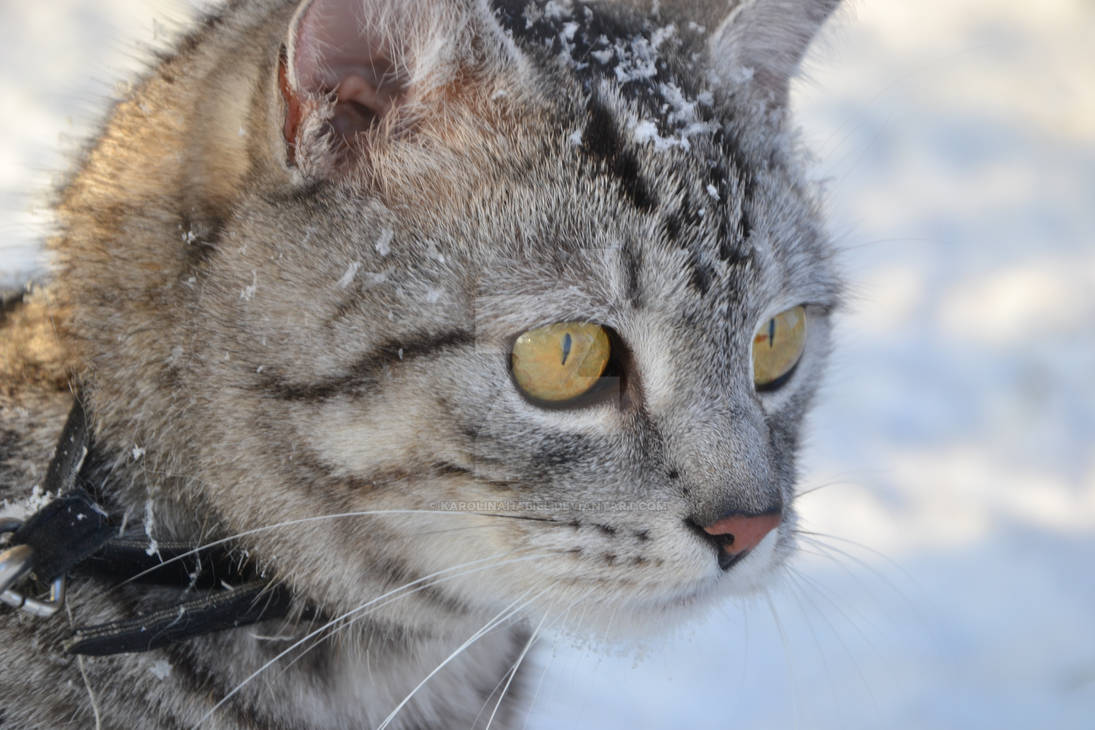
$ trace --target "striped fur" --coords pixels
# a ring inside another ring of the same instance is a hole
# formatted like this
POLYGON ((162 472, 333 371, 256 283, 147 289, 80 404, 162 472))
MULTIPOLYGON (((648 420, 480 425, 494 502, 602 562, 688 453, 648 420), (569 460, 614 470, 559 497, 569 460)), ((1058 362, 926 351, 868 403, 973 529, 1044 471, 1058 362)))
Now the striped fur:
MULTIPOLYGON (((2 727, 137 727, 304 728, 375 727, 431 671, 491 618, 518 604, 517 617, 461 653, 400 711, 392 728, 485 726, 500 681, 525 648, 531 626, 562 620, 576 632, 615 630, 642 634, 760 585, 792 550, 793 514, 743 562, 725 573, 687 524, 791 502, 800 425, 820 377, 839 288, 815 193, 802 179, 786 112, 786 86, 810 39, 835 3, 827 0, 663 0, 655 13, 643 2, 384 0, 236 0, 185 37, 117 107, 60 196, 55 275, 47 287, 3 308, 0 366, 0 495, 16 503, 40 480, 76 382, 87 395, 111 508, 158 540, 206 541, 246 531, 247 557, 330 617, 415 581, 493 556, 498 564, 423 587, 377 610, 291 663, 284 661, 241 688, 250 673, 315 627, 304 621, 226 632, 148 655, 77 661, 58 650, 70 624, 127 615, 164 597, 77 580, 67 615, 42 623, 0 611, 0 663, 0 706, 2 727), (537 326, 576 319, 610 326, 625 352, 617 399, 582 409, 542 410, 517 393, 507 368, 514 337, 537 326), (810 342, 789 386, 763 397, 753 390, 750 344, 759 321, 798 303, 810 305, 810 342), (365 44, 376 94, 347 102, 324 80, 344 63, 323 33, 365 44), (397 511, 266 528, 287 520, 380 509, 397 511), (353 23, 326 27, 338 11, 353 23)), ((514 727, 520 719, 520 673, 493 727, 514 727)))

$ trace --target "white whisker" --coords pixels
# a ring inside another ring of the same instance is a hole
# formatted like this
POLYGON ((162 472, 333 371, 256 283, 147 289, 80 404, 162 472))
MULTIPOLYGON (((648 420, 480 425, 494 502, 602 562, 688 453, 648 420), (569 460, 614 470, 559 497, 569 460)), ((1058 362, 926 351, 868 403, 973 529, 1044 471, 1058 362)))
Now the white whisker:
POLYGON ((542 627, 548 616, 546 611, 543 617, 530 636, 519 656, 508 674, 508 678, 490 715, 484 730, 489 730, 505 696, 525 657, 537 638, 542 627))
POLYGON ((525 598, 532 589, 527 590, 471 636, 445 659, 420 682, 411 691, 391 712, 377 728, 377 730, 385 730, 403 708, 426 683, 450 662, 472 644, 487 633, 503 623, 529 603, 537 598, 548 590, 550 586, 538 592, 526 601, 525 598))
POLYGON ((801 726, 801 712, 797 695, 797 687, 792 658, 792 654, 787 636, 777 612, 769 590, 765 588, 763 592, 763 596, 769 608, 781 642, 786 663, 791 702, 796 728, 801 726))
POLYGON ((850 552, 833 545, 826 544, 819 537, 830 537, 823 535, 812 537, 818 533, 795 531, 810 545, 822 551, 822 555, 843 568, 852 577, 859 579, 848 567, 835 558, 834 554, 853 562, 865 570, 887 587, 909 607, 919 614, 917 605, 901 588, 882 572, 864 560, 850 552))
MULTIPOLYGON (((857 622, 856 618, 851 614, 819 583, 800 571, 794 569, 790 566, 784 566, 789 570, 793 570, 800 583, 812 588, 822 598, 837 611, 844 620, 853 627, 866 644, 872 648, 876 648, 874 643, 870 637, 857 622)), ((877 630, 878 627, 873 624, 868 617, 860 615, 859 619, 865 622, 870 629, 877 630)), ((815 553, 829 559, 833 558, 823 553, 815 553)))
MULTIPOLYGON (((873 644, 860 628, 853 623, 845 612, 828 596, 824 594, 815 583, 789 565, 785 566, 788 576, 801 594, 805 597, 805 587, 811 586, 842 615, 874 649, 873 644)), ((876 702, 876 698, 866 677, 863 673, 860 664, 841 634, 823 611, 818 609, 817 613, 827 625, 851 662, 856 672, 872 700, 876 702)), ((829 668, 828 661, 821 651, 822 660, 826 668, 826 676, 831 677, 836 676, 829 668)), ((830 687, 835 696, 835 688, 830 679, 830 687)))
POLYGON ((295 519, 251 529, 203 544, 134 575, 111 588, 113 590, 136 580, 167 565, 208 549, 242 538, 283 528, 327 520, 366 516, 422 514, 457 515, 471 515, 485 517, 514 518, 520 519, 521 515, 511 515, 496 513, 470 512, 447 510, 389 509, 387 510, 366 510, 313 516, 295 519))
MULTIPOLYGON (((549 669, 554 658, 553 654, 551 659, 546 663, 537 683, 536 688, 526 709, 525 721, 522 726, 522 730, 526 729, 534 707, 541 691, 549 669)), ((584 600, 593 593, 593 588, 590 589, 570 603, 556 625, 561 625, 565 624, 571 611, 579 602, 584 600)))
POLYGON ((808 611, 802 600, 802 587, 795 579, 797 577, 790 566, 784 565, 785 573, 790 582, 791 593, 799 610, 802 615, 826 671, 826 675, 831 677, 833 673, 819 639, 812 620, 810 611, 808 611))
MULTIPOLYGON (((512 563, 543 558, 548 553, 538 552, 534 554, 490 564, 454 574, 414 588, 374 606, 373 610, 378 610, 383 607, 410 595, 448 581, 474 573, 512 563)), ((321 636, 308 646, 304 648, 299 656, 290 661, 283 671, 289 668, 320 644, 329 639, 335 634, 349 628, 372 612, 372 610, 355 616, 350 620, 333 627, 330 622, 322 628, 329 629, 327 635, 321 636)), ((523 550, 503 554, 512 554, 516 552, 528 553, 531 548, 523 550)), ((407 584, 402 588, 406 588, 413 584, 407 584)), ((458 567, 467 567, 466 563, 458 567)))
MULTIPOLYGON (((877 557, 892 567, 916 585, 916 578, 910 573, 903 566, 888 555, 861 542, 848 538, 821 532, 796 528, 795 533, 803 536, 814 538, 815 544, 819 544, 833 550, 840 550, 834 546, 825 544, 822 540, 834 540, 858 548, 877 557)), ((853 555, 841 552, 858 561, 853 555)))
MULTIPOLYGON (((483 563, 511 553, 507 552, 444 569, 433 574, 423 577, 385 593, 327 622, 298 640, 266 662, 243 680, 199 719, 197 726, 204 724, 207 719, 251 681, 279 660, 303 644, 335 624, 353 615, 357 614, 387 598, 402 591, 408 593, 408 588, 446 573, 472 565, 483 563)), ((503 562, 485 567, 495 567, 503 562)), ((459 576, 449 576, 454 578, 459 576)), ((536 555, 531 557, 540 557, 536 555)))

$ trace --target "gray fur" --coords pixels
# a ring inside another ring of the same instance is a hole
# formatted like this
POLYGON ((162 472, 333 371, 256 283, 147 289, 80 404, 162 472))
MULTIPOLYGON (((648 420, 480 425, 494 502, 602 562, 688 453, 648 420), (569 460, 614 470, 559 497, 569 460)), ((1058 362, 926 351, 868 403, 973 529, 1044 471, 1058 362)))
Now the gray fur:
MULTIPOLYGON (((7 316, 0 358, 0 496, 19 501, 40 481, 69 403, 68 376, 86 392, 113 512, 145 526, 156 540, 206 541, 298 518, 364 510, 428 511, 326 520, 250 534, 247 555, 298 596, 333 617, 418 578, 498 554, 512 561, 446 581, 378 608, 283 671, 284 661, 204 716, 249 674, 313 626, 290 620, 218 634, 148 654, 76 661, 58 648, 72 625, 129 615, 163 597, 76 580, 67 615, 41 622, 0 610, 0 724, 14 728, 111 727, 326 727, 374 727, 445 657, 506 606, 533 596, 516 621, 478 641, 414 696, 391 727, 469 727, 526 644, 530 626, 563 618, 580 634, 608 625, 638 634, 763 583, 793 549, 795 454, 802 420, 820 377, 839 288, 814 193, 801 179, 781 91, 833 1, 754 0, 732 12, 727 3, 667 2, 652 15, 640 3, 498 2, 495 9, 474 0, 367 0, 361 11, 361 38, 381 46, 400 86, 396 106, 348 146, 332 145, 325 121, 335 114, 330 97, 312 96, 295 138, 285 140, 286 101, 278 80, 279 48, 292 41, 294 1, 238 1, 197 29, 120 104, 62 194, 55 279, 7 316), (627 344, 633 365, 620 400, 576 410, 543 410, 519 395, 507 371, 510 342, 530 328, 574 319, 606 324, 627 344), (789 385, 769 395, 753 391, 750 345, 760 321, 798 303, 810 305, 808 350, 789 385), (787 505, 778 535, 727 573, 685 522, 787 505)), ((520 678, 493 727, 512 727, 519 721, 520 678)))

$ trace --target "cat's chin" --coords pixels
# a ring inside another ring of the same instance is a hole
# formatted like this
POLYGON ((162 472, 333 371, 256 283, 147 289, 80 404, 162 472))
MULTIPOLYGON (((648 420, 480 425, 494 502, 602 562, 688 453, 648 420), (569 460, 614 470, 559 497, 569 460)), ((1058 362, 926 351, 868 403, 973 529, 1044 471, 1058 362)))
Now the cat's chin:
POLYGON ((745 556, 730 569, 696 581, 693 587, 687 587, 678 594, 659 601, 654 601, 648 611, 653 618, 665 618, 667 614, 676 612, 687 618, 687 614, 706 612, 710 607, 718 605, 724 600, 751 595, 765 590, 793 550, 788 540, 781 531, 773 531, 745 556))

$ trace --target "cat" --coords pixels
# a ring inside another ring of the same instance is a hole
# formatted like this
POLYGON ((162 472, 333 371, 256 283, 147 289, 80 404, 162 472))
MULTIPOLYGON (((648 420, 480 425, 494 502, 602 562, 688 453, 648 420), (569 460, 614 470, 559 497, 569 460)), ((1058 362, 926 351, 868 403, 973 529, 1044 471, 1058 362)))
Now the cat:
POLYGON ((197 25, 121 100, 59 194, 49 283, 4 303, 0 344, 0 497, 29 511, 77 392, 92 433, 84 468, 112 530, 141 539, 152 557, 174 544, 207 546, 232 537, 231 556, 288 598, 284 613, 253 625, 198 635, 145 652, 93 657, 66 652, 74 627, 129 619, 194 594, 190 587, 146 586, 73 570, 62 610, 49 619, 0 608, 0 726, 7 728, 111 727, 306 728, 507 728, 523 723, 524 659, 540 630, 650 632, 765 584, 794 550, 795 455, 805 414, 823 373, 840 285, 816 190, 805 181, 788 112, 788 81, 838 0, 493 0, 233 0, 197 25))

